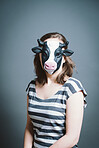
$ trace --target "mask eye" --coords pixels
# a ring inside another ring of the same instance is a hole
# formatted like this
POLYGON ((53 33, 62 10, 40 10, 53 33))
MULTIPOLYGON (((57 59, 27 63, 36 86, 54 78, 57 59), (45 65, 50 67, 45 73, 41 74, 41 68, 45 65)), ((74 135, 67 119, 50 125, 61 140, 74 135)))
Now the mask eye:
POLYGON ((42 53, 44 58, 48 58, 49 56, 49 52, 46 50, 44 50, 43 53, 42 53))
POLYGON ((56 56, 59 56, 60 54, 61 53, 56 53, 56 56))
POLYGON ((55 56, 57 57, 61 56, 61 53, 60 52, 56 52, 55 56))
POLYGON ((55 51, 54 56, 55 54, 55 57, 59 58, 62 54, 61 49, 59 46, 55 51))

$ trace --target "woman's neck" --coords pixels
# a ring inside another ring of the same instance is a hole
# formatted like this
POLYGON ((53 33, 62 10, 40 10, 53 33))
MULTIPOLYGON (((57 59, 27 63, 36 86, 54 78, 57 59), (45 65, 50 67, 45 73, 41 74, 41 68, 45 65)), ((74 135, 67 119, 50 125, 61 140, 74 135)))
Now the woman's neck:
POLYGON ((52 83, 56 83, 56 78, 57 76, 55 74, 51 75, 47 74, 46 77, 47 75, 47 84, 50 85, 52 83))
MULTIPOLYGON (((47 80, 47 84, 49 85, 53 83, 57 83, 56 79, 58 75, 59 74, 55 73, 51 75, 47 73, 46 72, 47 80)), ((64 79, 65 82, 69 77, 70 76, 65 76, 64 79)))

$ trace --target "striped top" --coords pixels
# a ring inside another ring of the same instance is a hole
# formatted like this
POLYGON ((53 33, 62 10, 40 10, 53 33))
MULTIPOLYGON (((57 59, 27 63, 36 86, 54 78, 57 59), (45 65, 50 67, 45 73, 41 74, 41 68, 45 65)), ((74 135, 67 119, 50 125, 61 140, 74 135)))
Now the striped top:
POLYGON ((72 77, 70 77, 64 84, 58 92, 56 93, 51 97, 47 99, 41 99, 37 97, 36 93, 35 84, 35 80, 31 81, 28 86, 27 89, 29 98, 28 111, 32 124, 33 122, 33 126, 34 136, 33 134, 34 139, 34 143, 33 148, 48 148, 59 139, 66 133, 66 101, 71 95, 81 90, 83 91, 84 97, 84 107, 86 107, 87 103, 85 99, 85 98, 87 94, 80 81, 72 77))

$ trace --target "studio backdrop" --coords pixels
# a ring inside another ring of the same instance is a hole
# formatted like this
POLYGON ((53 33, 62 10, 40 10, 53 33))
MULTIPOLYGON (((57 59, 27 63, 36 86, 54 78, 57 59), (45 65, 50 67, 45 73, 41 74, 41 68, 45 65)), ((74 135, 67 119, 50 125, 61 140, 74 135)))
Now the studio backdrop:
POLYGON ((99 1, 97 0, 36 0, 1 0, 0 3, 0 58, 1 62, 0 77, 0 93, 1 91, 0 98, 0 148, 22 148, 23 146, 24 132, 26 124, 26 114, 27 98, 25 90, 28 84, 31 80, 35 78, 35 74, 33 65, 33 61, 34 55, 31 50, 32 47, 37 46, 37 39, 46 33, 51 32, 57 32, 61 33, 66 37, 69 42, 69 49, 74 51, 72 58, 76 65, 77 72, 74 70, 73 76, 81 81, 85 88, 88 94, 87 98, 88 105, 84 112, 84 116, 82 128, 79 143, 79 148, 98 148, 99 144, 98 140, 99 130, 99 120, 98 116, 99 98, 99 70, 98 66, 99 58, 98 56, 99 54, 99 1))

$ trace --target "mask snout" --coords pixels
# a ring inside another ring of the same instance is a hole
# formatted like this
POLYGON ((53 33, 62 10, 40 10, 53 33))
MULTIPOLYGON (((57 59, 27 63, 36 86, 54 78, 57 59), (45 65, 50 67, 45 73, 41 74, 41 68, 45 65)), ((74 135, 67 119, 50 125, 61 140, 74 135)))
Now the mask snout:
POLYGON ((54 62, 45 62, 44 67, 45 70, 50 74, 51 74, 55 71, 57 67, 57 63, 53 61, 54 62))

